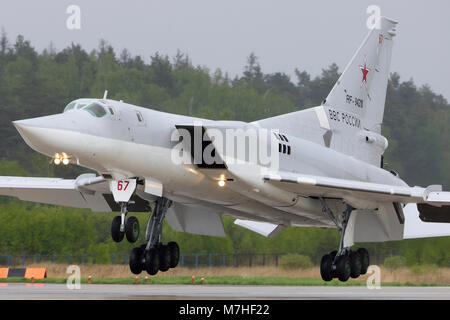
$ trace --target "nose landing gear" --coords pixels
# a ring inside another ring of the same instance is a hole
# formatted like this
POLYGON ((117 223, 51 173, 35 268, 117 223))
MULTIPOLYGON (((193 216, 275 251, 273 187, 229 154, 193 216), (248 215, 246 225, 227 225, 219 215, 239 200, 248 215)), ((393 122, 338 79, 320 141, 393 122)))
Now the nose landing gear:
POLYGON ((126 179, 128 180, 110 181, 110 189, 116 202, 121 206, 121 215, 114 217, 111 226, 111 234, 112 238, 115 242, 119 242, 123 240, 124 236, 126 236, 127 240, 132 243, 136 242, 139 237, 139 231, 140 231, 138 219, 133 216, 126 219, 128 212, 128 204, 131 203, 130 199, 136 188, 137 183, 136 179, 126 179))
POLYGON ((128 212, 127 207, 127 203, 123 202, 121 204, 121 216, 116 216, 113 220, 111 226, 111 233, 112 239, 116 242, 121 242, 125 236, 130 243, 133 243, 137 241, 139 237, 140 231, 139 223, 138 219, 134 216, 132 216, 127 219, 126 220, 126 216, 128 212))

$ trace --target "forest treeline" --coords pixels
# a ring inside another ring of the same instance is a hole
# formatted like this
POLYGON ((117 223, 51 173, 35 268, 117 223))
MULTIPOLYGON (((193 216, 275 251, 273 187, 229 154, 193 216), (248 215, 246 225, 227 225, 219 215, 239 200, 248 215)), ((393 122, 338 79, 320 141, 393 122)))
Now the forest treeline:
MULTIPOLYGON (((320 75, 313 77, 305 71, 296 69, 294 78, 280 72, 268 74, 264 73, 256 55, 250 53, 241 75, 231 77, 221 69, 211 70, 203 66, 194 66, 187 55, 179 52, 173 58, 158 52, 150 56, 147 63, 142 57, 133 55, 125 49, 118 54, 107 42, 101 40, 98 49, 88 52, 75 43, 59 52, 51 46, 39 53, 22 35, 12 42, 2 31, 0 44, 0 175, 54 176, 72 178, 87 170, 74 166, 54 167, 47 158, 31 150, 23 141, 10 122, 15 120, 60 113, 68 102, 81 97, 102 97, 106 89, 110 98, 158 110, 213 119, 251 121, 319 105, 340 75, 337 64, 333 64, 323 69, 320 75)), ((412 79, 403 81, 397 73, 392 73, 389 80, 384 122, 382 133, 389 139, 389 147, 385 155, 385 163, 411 185, 427 185, 441 183, 450 190, 450 106, 444 97, 435 93, 426 85, 417 87, 412 79)), ((112 215, 74 209, 32 204, 0 197, 0 254, 74 254, 78 253, 99 254, 129 252, 133 246, 126 243, 115 244, 110 238, 109 233, 112 215)), ((310 228, 289 228, 273 239, 267 239, 234 225, 232 219, 223 218, 228 238, 215 238, 176 233, 165 224, 163 238, 178 241, 183 252, 238 253, 300 253, 310 256, 315 263, 324 253, 338 246, 338 235, 336 231, 310 228)), ((364 245, 376 255, 403 255, 409 264, 428 263, 450 266, 450 237, 364 245)), ((147 215, 139 214, 141 226, 145 226, 147 215)))

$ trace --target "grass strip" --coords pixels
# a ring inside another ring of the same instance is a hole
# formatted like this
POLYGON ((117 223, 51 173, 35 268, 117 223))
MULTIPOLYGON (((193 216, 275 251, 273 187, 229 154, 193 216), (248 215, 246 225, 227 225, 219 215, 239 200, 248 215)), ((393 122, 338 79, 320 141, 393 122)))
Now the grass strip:
MULTIPOLYGON (((254 285, 277 286, 366 286, 366 281, 360 281, 354 280, 346 282, 342 282, 335 280, 328 282, 315 278, 301 278, 279 277, 254 277, 232 276, 214 276, 205 278, 205 284, 210 285, 254 285)), ((192 278, 188 276, 164 277, 156 277, 148 277, 148 285, 157 284, 192 285, 192 278)), ((130 277, 124 278, 92 278, 91 283, 94 284, 135 284, 135 278, 130 277)), ((431 283, 397 282, 382 282, 381 286, 439 286, 448 287, 448 284, 431 283)), ((35 280, 35 283, 66 283, 67 279, 63 278, 48 278, 44 279, 35 280)), ((31 279, 19 278, 8 278, 6 279, 0 279, 0 282, 7 283, 31 283, 31 279)), ((138 279, 138 284, 145 284, 144 276, 138 279)), ((196 277, 196 285, 201 285, 201 277, 196 277)), ((88 279, 82 277, 81 284, 88 284, 88 279)))

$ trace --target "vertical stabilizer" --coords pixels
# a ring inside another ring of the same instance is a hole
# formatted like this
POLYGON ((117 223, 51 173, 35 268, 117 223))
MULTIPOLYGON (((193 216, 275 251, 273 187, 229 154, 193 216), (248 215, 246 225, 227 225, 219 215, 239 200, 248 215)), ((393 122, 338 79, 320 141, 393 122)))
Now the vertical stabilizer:
POLYGON ((322 105, 353 114, 361 120, 362 128, 379 133, 381 130, 381 125, 383 118, 393 42, 393 39, 396 34, 395 26, 397 22, 381 16, 380 27, 371 29, 359 48, 347 66, 322 105))

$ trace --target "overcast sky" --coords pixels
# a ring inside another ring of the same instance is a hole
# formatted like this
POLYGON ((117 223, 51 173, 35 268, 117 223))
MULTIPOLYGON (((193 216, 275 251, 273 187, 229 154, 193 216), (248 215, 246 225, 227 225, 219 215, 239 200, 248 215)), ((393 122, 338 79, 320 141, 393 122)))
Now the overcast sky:
POLYGON ((398 32, 394 49, 391 70, 399 73, 404 81, 412 77, 418 85, 428 83, 434 91, 450 99, 450 86, 448 76, 450 72, 450 0, 413 1, 409 0, 340 0, 289 1, 285 0, 155 0, 146 1, 130 0, 125 1, 113 0, 62 0, 10 1, 0 0, 0 26, 4 28, 10 38, 14 40, 18 34, 23 34, 40 52, 52 42, 59 51, 74 42, 79 43, 89 51, 98 47, 99 38, 106 39, 118 53, 125 47, 133 54, 139 54, 148 62, 150 56, 157 51, 173 56, 178 49, 189 54, 194 65, 205 65, 212 70, 219 68, 233 76, 242 73, 249 52, 255 52, 265 73, 284 72, 292 76, 295 68, 309 72, 314 76, 320 74, 322 68, 336 61, 342 71, 368 31, 366 24, 368 16, 366 10, 369 5, 376 4, 381 8, 381 14, 399 21, 398 32), (65 26, 69 15, 65 11, 70 4, 78 5, 81 10, 81 30, 70 30, 65 26))

